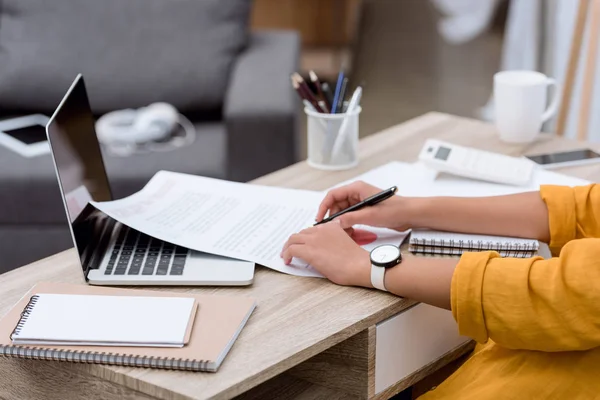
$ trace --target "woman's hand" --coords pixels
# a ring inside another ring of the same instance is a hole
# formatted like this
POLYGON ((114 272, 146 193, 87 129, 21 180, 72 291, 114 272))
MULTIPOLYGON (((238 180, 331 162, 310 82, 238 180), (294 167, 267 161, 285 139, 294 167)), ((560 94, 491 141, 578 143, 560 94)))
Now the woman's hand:
POLYGON ((369 253, 356 244, 342 228, 339 221, 335 221, 309 228, 291 236, 284 246, 281 255, 285 263, 289 264, 294 256, 307 262, 319 272, 331 281, 340 285, 372 287, 370 281, 370 272, 371 266, 369 253))
MULTIPOLYGON (((350 229, 353 225, 360 224, 395 229, 399 231, 404 231, 411 227, 408 221, 410 211, 407 202, 408 199, 398 196, 393 196, 373 206, 369 206, 357 211, 347 213, 341 216, 336 218, 343 229, 350 229)), ((332 215, 342 210, 360 202, 373 195, 383 190, 362 181, 358 181, 351 184, 334 189, 328 192, 326 196, 320 205, 316 218, 317 221, 321 221, 327 215, 332 215)))
MULTIPOLYGON (((337 219, 328 223, 309 228, 291 236, 284 246, 281 255, 285 263, 289 264, 294 256, 307 262, 315 269, 331 281, 339 285, 368 287, 372 288, 370 277, 371 271, 370 256, 368 252, 356 244, 344 230, 337 219)), ((387 270, 385 274, 385 285, 387 290, 396 295, 409 298, 439 307, 450 309, 450 297, 452 277, 458 260, 452 258, 448 259, 440 258, 416 257, 405 253, 400 264, 387 270)))

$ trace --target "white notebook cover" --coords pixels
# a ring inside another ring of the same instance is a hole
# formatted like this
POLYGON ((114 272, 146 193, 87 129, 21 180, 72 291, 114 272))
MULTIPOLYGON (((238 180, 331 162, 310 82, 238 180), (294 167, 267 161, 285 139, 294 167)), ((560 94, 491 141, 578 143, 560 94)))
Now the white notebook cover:
POLYGON ((62 345, 74 345, 167 347, 184 347, 187 329, 196 311, 196 304, 194 298, 117 296, 62 294, 51 294, 41 293, 32 298, 11 338, 14 344, 62 345))

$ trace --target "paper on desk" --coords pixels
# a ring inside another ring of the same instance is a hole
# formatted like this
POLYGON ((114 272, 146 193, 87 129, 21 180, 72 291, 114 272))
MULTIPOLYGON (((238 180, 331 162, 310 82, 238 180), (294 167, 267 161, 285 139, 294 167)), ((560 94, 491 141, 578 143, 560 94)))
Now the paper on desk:
POLYGON ((357 180, 362 180, 370 184, 384 189, 396 185, 400 195, 414 197, 443 196, 478 197, 510 194, 538 190, 541 185, 547 184, 569 186, 587 185, 591 182, 585 180, 542 169, 535 169, 531 183, 527 186, 515 186, 492 183, 445 174, 439 174, 434 170, 420 163, 411 164, 399 162, 391 162, 340 184, 341 185, 357 180))
POLYGON ((119 222, 158 239, 198 251, 254 262, 285 273, 302 276, 321 276, 318 272, 299 260, 294 260, 293 266, 286 266, 280 257, 282 246, 290 235, 312 225, 322 196, 319 192, 252 185, 171 172, 159 171, 140 192, 123 199, 109 202, 91 202, 95 207, 119 222))

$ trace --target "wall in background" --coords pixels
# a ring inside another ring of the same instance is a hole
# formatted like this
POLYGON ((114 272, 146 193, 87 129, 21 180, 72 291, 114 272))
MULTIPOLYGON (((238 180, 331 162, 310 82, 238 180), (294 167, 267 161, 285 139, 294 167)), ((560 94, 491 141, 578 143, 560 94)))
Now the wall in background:
POLYGON ((299 31, 302 39, 303 49, 301 64, 303 73, 313 68, 323 79, 335 78, 340 66, 344 65, 347 70, 351 69, 352 50, 358 34, 363 0, 254 0, 254 6, 251 23, 252 29, 270 28, 279 29, 291 29, 299 31))

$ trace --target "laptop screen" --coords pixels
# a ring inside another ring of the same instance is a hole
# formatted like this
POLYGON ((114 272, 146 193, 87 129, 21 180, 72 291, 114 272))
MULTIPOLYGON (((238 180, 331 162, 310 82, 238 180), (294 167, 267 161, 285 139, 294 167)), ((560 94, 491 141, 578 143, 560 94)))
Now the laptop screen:
POLYGON ((90 208, 86 206, 90 200, 99 201, 106 201, 112 199, 110 188, 98 140, 96 135, 94 119, 88 99, 83 77, 79 74, 48 123, 47 132, 61 192, 75 245, 78 251, 85 271, 89 270, 89 266, 84 259, 84 252, 88 244, 97 238, 97 220, 90 219, 84 214, 89 212, 90 208))

